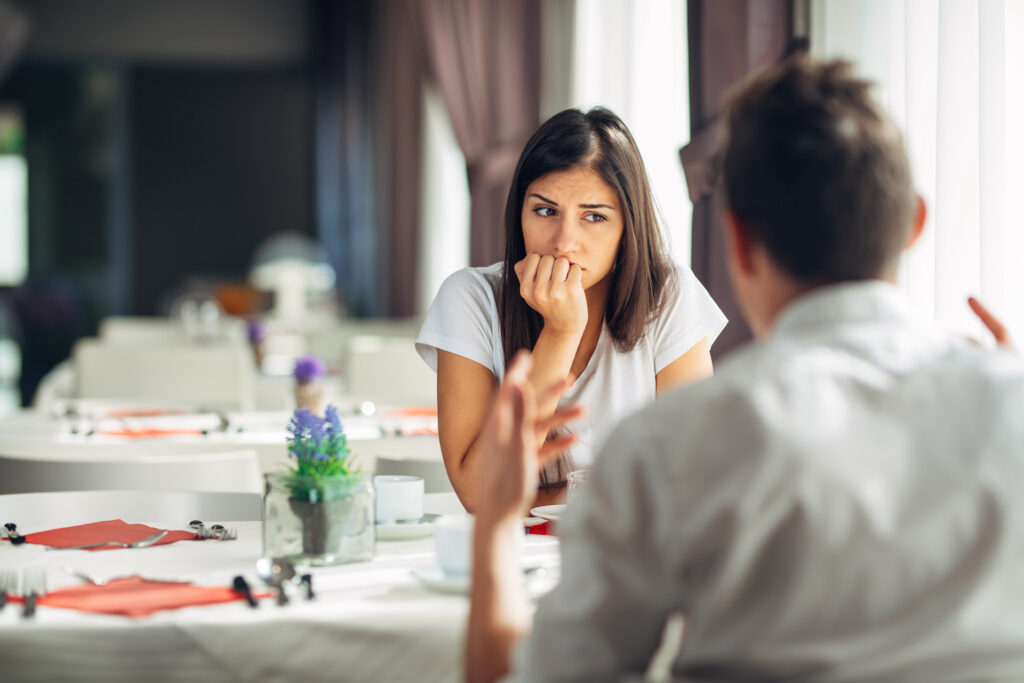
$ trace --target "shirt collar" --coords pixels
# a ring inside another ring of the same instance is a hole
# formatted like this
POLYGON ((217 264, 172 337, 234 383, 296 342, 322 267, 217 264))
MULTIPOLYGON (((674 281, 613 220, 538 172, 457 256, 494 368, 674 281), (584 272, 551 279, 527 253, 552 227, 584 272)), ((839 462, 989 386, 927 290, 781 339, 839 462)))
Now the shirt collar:
POLYGON ((808 329, 849 323, 905 320, 907 316, 904 302, 900 290, 891 283, 880 280, 868 280, 829 285, 814 289, 800 296, 783 309, 776 319, 772 335, 785 335, 808 329))

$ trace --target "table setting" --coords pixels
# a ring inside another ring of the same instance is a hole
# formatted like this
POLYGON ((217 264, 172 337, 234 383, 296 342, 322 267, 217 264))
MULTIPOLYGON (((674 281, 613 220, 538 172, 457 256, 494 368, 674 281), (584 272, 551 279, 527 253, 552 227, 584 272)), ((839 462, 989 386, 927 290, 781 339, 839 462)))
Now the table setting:
MULTIPOLYGON (((296 680, 328 677, 357 681, 461 680, 461 654, 471 572, 472 520, 453 493, 424 493, 423 478, 409 475, 374 476, 362 470, 350 448, 338 409, 328 406, 322 417, 308 410, 294 412, 285 435, 289 466, 266 474, 261 520, 193 518, 185 507, 169 516, 167 505, 155 505, 152 516, 136 510, 134 516, 89 518, 89 505, 61 513, 75 522, 48 525, 4 507, 0 530, 0 657, 5 681, 66 679, 106 681, 131 680, 296 680)), ((521 550, 524 582, 535 598, 550 589, 558 578, 558 539, 523 534, 521 550)))

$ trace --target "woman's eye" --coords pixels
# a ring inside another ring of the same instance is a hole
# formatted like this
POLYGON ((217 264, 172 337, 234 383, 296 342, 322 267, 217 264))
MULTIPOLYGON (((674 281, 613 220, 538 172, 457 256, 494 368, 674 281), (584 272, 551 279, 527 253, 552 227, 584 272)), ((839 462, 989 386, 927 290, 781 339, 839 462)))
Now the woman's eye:
POLYGON ((534 209, 534 213, 542 217, 549 217, 554 215, 555 213, 554 209, 550 207, 545 207, 541 206, 534 209))
POLYGON ((606 221, 607 219, 604 215, 596 213, 588 213, 583 217, 586 221, 594 223, 598 223, 606 221))

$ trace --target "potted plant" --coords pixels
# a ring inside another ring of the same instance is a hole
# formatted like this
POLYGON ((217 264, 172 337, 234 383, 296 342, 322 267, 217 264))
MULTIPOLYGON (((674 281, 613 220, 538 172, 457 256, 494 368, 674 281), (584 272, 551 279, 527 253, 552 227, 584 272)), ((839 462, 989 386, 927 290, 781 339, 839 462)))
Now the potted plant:
POLYGON ((329 404, 322 418, 307 409, 297 409, 288 425, 288 453, 292 464, 286 472, 266 475, 265 522, 265 554, 276 557, 300 555, 315 564, 330 564, 372 558, 374 546, 374 501, 371 477, 354 467, 337 409, 329 404))

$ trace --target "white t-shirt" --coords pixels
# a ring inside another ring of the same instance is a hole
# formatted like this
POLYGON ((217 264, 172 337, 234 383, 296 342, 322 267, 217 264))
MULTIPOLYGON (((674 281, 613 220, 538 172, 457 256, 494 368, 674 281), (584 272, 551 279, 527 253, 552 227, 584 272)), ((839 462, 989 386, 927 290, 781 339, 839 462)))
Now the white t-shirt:
MULTIPOLYGON (((638 409, 655 397, 656 374, 703 339, 713 342, 728 321, 690 269, 677 268, 677 297, 649 328, 646 336, 628 353, 617 351, 607 325, 603 325, 596 349, 580 377, 561 399, 561 403, 571 403, 587 407, 587 416, 571 426, 578 439, 571 452, 575 465, 590 465, 596 450, 619 420, 638 409)), ((417 351, 436 373, 438 349, 459 355, 483 365, 500 381, 504 372, 504 361, 496 300, 502 263, 485 267, 463 269, 449 276, 442 285, 427 315, 416 343, 417 351)))
POLYGON ((581 494, 572 500, 558 530, 562 548, 561 583, 538 604, 531 634, 518 653, 515 681, 617 681, 644 670, 660 642, 666 616, 679 610, 686 619, 685 638, 672 667, 674 676, 689 681, 773 681, 942 683, 1024 681, 1024 364, 1014 352, 988 352, 911 324, 894 286, 872 281, 824 288, 799 299, 781 312, 770 338, 732 354, 708 381, 685 387, 623 422, 605 446, 581 494))

